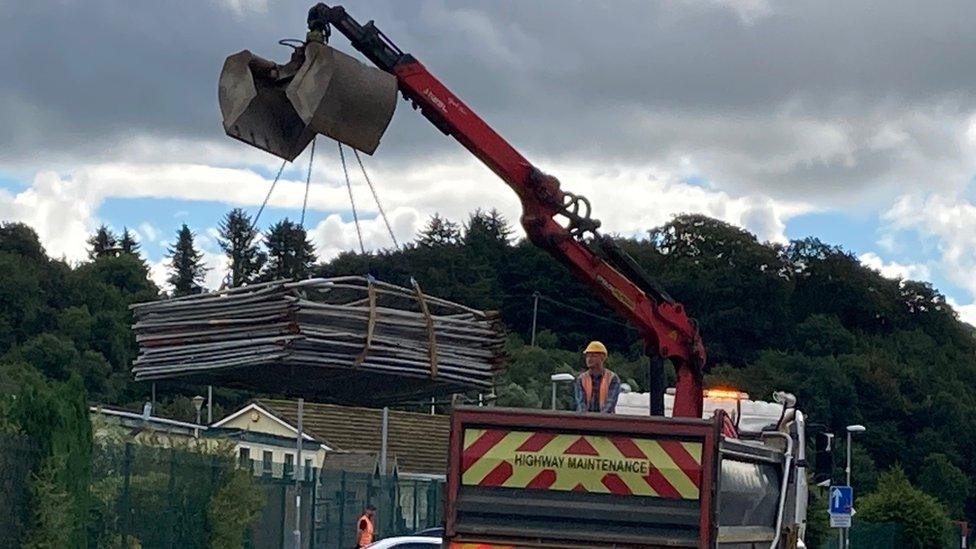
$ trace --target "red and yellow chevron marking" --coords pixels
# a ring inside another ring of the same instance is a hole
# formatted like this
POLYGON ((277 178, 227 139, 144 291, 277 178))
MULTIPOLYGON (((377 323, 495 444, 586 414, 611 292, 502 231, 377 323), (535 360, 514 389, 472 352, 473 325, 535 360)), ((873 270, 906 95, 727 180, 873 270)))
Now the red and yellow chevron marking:
POLYGON ((598 436, 515 431, 500 429, 465 429, 461 468, 463 485, 573 491, 683 499, 699 499, 700 489, 702 443, 687 442, 664 438, 657 439, 622 436, 598 436))

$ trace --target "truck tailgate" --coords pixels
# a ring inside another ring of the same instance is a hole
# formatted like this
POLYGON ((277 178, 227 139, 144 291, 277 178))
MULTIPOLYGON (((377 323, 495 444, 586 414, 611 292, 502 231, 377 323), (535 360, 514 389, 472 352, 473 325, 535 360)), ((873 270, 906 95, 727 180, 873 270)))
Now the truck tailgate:
POLYGON ((571 547, 652 547, 656 546, 707 547, 714 538, 713 515, 715 457, 720 423, 715 420, 625 417, 607 415, 478 408, 462 408, 454 412, 449 466, 446 538, 454 545, 476 542, 518 546, 571 547))

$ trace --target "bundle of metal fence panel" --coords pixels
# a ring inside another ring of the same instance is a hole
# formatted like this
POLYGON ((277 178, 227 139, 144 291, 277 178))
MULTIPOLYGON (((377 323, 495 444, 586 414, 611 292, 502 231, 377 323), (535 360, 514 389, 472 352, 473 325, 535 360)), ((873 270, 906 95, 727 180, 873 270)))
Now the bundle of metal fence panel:
POLYGON ((385 403, 476 389, 489 390, 503 357, 504 330, 496 313, 480 311, 426 294, 417 286, 406 288, 363 277, 340 277, 299 281, 282 280, 214 293, 133 305, 136 338, 141 351, 132 368, 137 380, 160 380, 175 379, 218 384, 348 403, 385 403))

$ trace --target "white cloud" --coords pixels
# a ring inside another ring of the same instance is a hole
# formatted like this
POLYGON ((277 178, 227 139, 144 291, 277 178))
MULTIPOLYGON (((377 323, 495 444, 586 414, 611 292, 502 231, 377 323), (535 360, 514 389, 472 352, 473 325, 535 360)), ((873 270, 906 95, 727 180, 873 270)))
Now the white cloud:
POLYGON ((928 265, 920 263, 911 263, 905 264, 893 261, 887 262, 873 252, 868 252, 860 255, 859 258, 862 264, 877 271, 886 278, 922 281, 929 281, 931 277, 931 271, 928 265))
MULTIPOLYGON (((345 251, 359 251, 359 241, 355 224, 352 220, 344 222, 338 214, 331 214, 321 221, 309 231, 309 235, 316 247, 320 260, 328 260, 345 251)), ((426 218, 415 208, 398 208, 388 213, 391 227, 398 243, 402 244, 413 239, 426 222, 426 218)), ((360 219, 360 229, 362 233, 364 247, 368 250, 391 249, 394 245, 387 228, 381 217, 377 216, 371 219, 360 219)))
POLYGON ((965 305, 960 304, 951 298, 947 298, 947 301, 959 315, 959 319, 973 326, 976 326, 976 300, 965 305))
MULTIPOLYGON (((39 171, 30 187, 16 194, 0 194, 0 218, 22 220, 35 227, 51 253, 74 259, 83 259, 87 234, 97 225, 96 212, 106 198, 161 198, 194 201, 216 201, 231 205, 258 206, 264 199, 271 182, 251 169, 218 167, 197 164, 107 163, 82 166, 63 175, 39 171)), ((784 227, 787 219, 813 209, 804 203, 778 201, 754 192, 737 196, 681 182, 693 172, 688 166, 673 168, 648 165, 568 163, 553 162, 552 170, 561 178, 563 188, 588 197, 593 205, 592 215, 602 221, 605 232, 636 236, 680 213, 703 213, 752 230, 763 240, 785 242, 784 227)), ((407 242, 434 212, 462 222, 475 208, 497 208, 516 226, 521 210, 516 194, 483 165, 462 153, 397 167, 369 168, 372 178, 391 217, 398 238, 407 242)), ((316 165, 308 203, 310 211, 349 211, 349 197, 338 165, 316 165)), ((314 229, 321 257, 333 257, 338 250, 358 248, 353 224, 331 215, 314 229)), ((353 176, 355 200, 363 221, 366 245, 371 248, 390 246, 387 230, 377 215, 374 199, 362 180, 353 176)), ((268 204, 278 207, 300 209, 304 194, 304 181, 281 179, 268 204)), ((216 251, 216 228, 195 228, 201 248, 216 251)), ((160 231, 148 221, 138 227, 151 242, 158 239, 160 231)))
POLYGON ((160 232, 158 228, 149 222, 146 221, 141 223, 138 227, 139 231, 141 235, 146 241, 150 242, 154 242, 158 239, 160 232))
POLYGON ((149 268, 149 277, 160 289, 169 290, 171 288, 167 281, 168 273, 170 262, 169 258, 163 258, 161 259, 150 263, 149 268))
POLYGON ((926 196, 913 194, 902 196, 882 217, 888 224, 888 230, 914 231, 923 239, 934 239, 939 255, 940 270, 947 279, 968 291, 971 296, 976 296, 976 205, 956 194, 931 194, 926 196))
POLYGON ((64 257, 70 261, 77 261, 86 258, 86 240, 98 223, 95 217, 95 205, 86 194, 86 190, 61 179, 55 174, 48 172, 42 172, 35 177, 32 186, 13 195, 0 188, 0 219, 7 221, 17 221, 25 223, 35 229, 47 251, 53 257, 64 257))
POLYGON ((237 17, 241 17, 249 12, 258 13, 266 13, 268 8, 268 0, 216 0, 216 3, 221 7, 231 12, 237 17))
POLYGON ((684 0, 683 3, 687 6, 701 5, 704 6, 716 6, 730 10, 744 23, 748 25, 769 16, 773 13, 773 9, 769 0, 684 0))

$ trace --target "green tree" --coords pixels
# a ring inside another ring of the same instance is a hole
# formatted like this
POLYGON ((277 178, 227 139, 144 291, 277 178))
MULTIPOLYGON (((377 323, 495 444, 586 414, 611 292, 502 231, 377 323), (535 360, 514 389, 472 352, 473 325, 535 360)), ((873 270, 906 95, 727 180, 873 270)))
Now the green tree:
POLYGON ((919 488, 923 491, 939 500, 946 508, 951 518, 958 519, 964 518, 964 504, 966 499, 971 493, 970 479, 943 454, 930 454, 925 458, 917 480, 919 488))
MULTIPOLYGON (((507 221, 498 210, 494 209, 487 212, 476 210, 469 218, 465 225, 462 241, 468 248, 474 248, 477 252, 496 251, 502 250, 510 245, 512 231, 507 221)), ((449 235, 450 230, 446 229, 449 235)))
POLYGON ((707 344, 710 360, 719 363, 727 362, 739 366, 755 359, 762 349, 784 349, 789 342, 790 308, 793 286, 789 266, 779 246, 760 243, 755 235, 726 223, 700 215, 680 215, 670 222, 649 232, 650 249, 641 244, 624 246, 646 270, 657 278, 670 294, 684 304, 691 315, 698 321, 702 333, 708 334, 707 344))
POLYGON ((461 243, 461 231, 459 226, 455 223, 442 217, 438 214, 434 214, 428 221, 425 227, 418 236, 417 244, 421 246, 433 247, 444 246, 455 246, 461 243))
POLYGON ((65 338, 71 341, 76 349, 86 349, 90 348, 92 336, 93 320, 91 315, 87 306, 72 306, 61 310, 57 319, 57 335, 65 338))
POLYGON ((816 356, 838 355, 847 354, 853 351, 855 343, 855 336, 845 328, 836 316, 830 315, 814 314, 797 325, 794 330, 795 335, 794 339, 798 348, 806 354, 816 356))
POLYGON ((877 523, 893 522, 901 525, 907 542, 914 547, 936 547, 941 545, 944 533, 948 527, 948 520, 945 509, 937 499, 912 486, 904 472, 899 466, 881 474, 876 491, 860 498, 856 503, 859 520, 877 523))
POLYGON ((94 259, 116 254, 118 242, 118 237, 103 223, 88 240, 89 250, 89 258, 94 259))
POLYGON ((244 546, 246 529, 259 517, 266 502, 265 494, 260 487, 255 484, 253 476, 246 471, 234 467, 223 472, 220 488, 213 495, 208 504, 207 515, 211 529, 210 544, 211 549, 236 549, 244 546))
POLYGON ((260 250, 256 241, 259 233, 253 226, 251 217, 241 208, 235 208, 226 214, 220 223, 218 243, 230 261, 231 271, 231 287, 237 287, 255 281, 267 259, 266 254, 260 250))
POLYGON ((141 246, 136 239, 134 234, 125 227, 123 233, 119 240, 119 247, 124 254, 139 255, 141 246))
POLYGON ((34 498, 33 519, 24 544, 29 547, 59 547, 82 548, 87 545, 85 528, 89 507, 89 486, 91 462, 92 438, 87 402, 81 380, 75 375, 66 382, 50 382, 28 369, 22 369, 19 392, 8 408, 10 420, 20 432, 31 437, 38 443, 42 457, 39 476, 32 486, 32 494, 34 498))
POLYGON ((293 222, 286 218, 272 226, 265 235, 265 243, 268 254, 268 260, 262 273, 262 280, 271 280, 283 278, 298 279, 305 279, 311 275, 313 265, 316 260, 313 243, 309 240, 305 229, 299 224, 293 222))
POLYGON ((5 252, 22 257, 31 262, 46 262, 48 258, 36 232, 28 226, 22 223, 5 223, 0 223, 0 252, 5 252))
POLYGON ((186 224, 183 224, 177 235, 177 241, 168 251, 171 262, 170 273, 167 280, 173 287, 175 296, 183 296, 201 293, 203 289, 202 283, 208 270, 203 263, 203 255, 194 247, 194 240, 195 236, 186 224))

